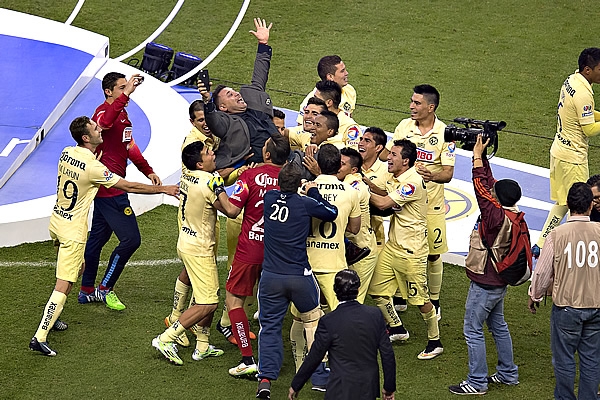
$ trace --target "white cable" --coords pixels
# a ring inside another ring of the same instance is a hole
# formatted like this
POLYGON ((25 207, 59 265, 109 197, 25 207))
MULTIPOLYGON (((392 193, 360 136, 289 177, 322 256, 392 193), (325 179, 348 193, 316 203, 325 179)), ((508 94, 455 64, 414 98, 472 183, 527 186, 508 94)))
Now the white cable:
POLYGON ((199 71, 206 67, 220 52, 228 43, 235 32, 239 26, 243 18, 250 3, 250 0, 245 0, 236 19, 227 34, 220 43, 217 47, 209 56, 204 59, 202 63, 190 71, 186 74, 172 81, 168 82, 168 86, 173 86, 178 84, 182 82, 195 75, 199 71))
POLYGON ((120 62, 129 57, 133 56, 139 51, 146 46, 146 44, 152 41, 161 34, 172 21, 182 6, 185 0, 179 0, 171 12, 164 21, 157 29, 154 33, 136 47, 128 52, 114 59, 120 62))
POLYGON ((78 14, 82 7, 85 1, 86 0, 79 0, 76 6, 73 10, 71 14, 65 22, 66 25, 71 25, 71 24, 78 14))

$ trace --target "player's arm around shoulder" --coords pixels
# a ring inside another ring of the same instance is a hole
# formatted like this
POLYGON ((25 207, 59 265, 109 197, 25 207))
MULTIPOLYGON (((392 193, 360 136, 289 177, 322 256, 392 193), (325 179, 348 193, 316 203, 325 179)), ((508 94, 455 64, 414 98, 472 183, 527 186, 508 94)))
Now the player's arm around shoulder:
POLYGON ((148 194, 158 194, 163 193, 174 197, 178 197, 179 193, 179 186, 175 185, 149 185, 136 182, 131 182, 124 179, 120 179, 113 187, 117 189, 122 190, 129 193, 148 194))

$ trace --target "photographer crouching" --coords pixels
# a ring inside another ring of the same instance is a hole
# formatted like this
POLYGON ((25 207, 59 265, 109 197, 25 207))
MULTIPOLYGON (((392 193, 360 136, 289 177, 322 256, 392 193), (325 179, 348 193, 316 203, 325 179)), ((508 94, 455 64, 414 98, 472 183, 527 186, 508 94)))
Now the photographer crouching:
POLYGON ((480 133, 473 148, 473 162, 472 177, 475 193, 481 214, 472 233, 469 251, 465 262, 467 275, 471 281, 465 307, 464 334, 468 349, 469 363, 469 372, 466 380, 454 386, 449 387, 450 392, 461 395, 478 394, 486 394, 489 383, 512 385, 518 384, 518 367, 514 364, 512 340, 503 312, 507 283, 498 275, 489 252, 503 249, 508 250, 510 238, 506 231, 511 225, 505 223, 507 210, 518 213, 516 202, 521 198, 521 189, 516 181, 508 179, 495 181, 486 154, 486 149, 490 142, 489 136, 484 143, 480 133), (485 341, 483 329, 484 322, 486 322, 495 342, 498 355, 497 372, 488 377, 485 341))

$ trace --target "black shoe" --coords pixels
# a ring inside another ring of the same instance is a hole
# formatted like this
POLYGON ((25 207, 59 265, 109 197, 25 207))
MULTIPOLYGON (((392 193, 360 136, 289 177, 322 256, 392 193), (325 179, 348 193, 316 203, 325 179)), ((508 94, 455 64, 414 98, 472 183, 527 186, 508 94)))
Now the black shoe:
POLYGON ((349 240, 345 240, 345 257, 348 265, 352 265, 368 256, 371 250, 367 247, 363 248, 358 247, 358 246, 349 240))
POLYGON ((30 342, 29 345, 30 350, 39 352, 44 355, 49 356, 56 356, 57 353, 50 348, 47 342, 39 342, 37 338, 33 337, 30 342))
POLYGON ((237 346, 237 342, 235 338, 231 329, 231 326, 222 326, 219 321, 216 326, 217 331, 221 333, 230 343, 237 346))
POLYGON ((487 390, 479 390, 475 388, 465 381, 463 381, 457 385, 449 386, 449 391, 454 394, 461 395, 482 395, 486 394, 487 390))
POLYGON ((322 392, 326 392, 326 385, 312 385, 312 390, 322 392))
POLYGON ((262 379, 259 383, 257 391, 256 398, 263 399, 270 399, 271 391, 271 382, 267 379, 262 379))
POLYGON ((68 324, 60 320, 56 320, 56 321, 54 324, 52 329, 58 331, 64 331, 68 329, 68 324))

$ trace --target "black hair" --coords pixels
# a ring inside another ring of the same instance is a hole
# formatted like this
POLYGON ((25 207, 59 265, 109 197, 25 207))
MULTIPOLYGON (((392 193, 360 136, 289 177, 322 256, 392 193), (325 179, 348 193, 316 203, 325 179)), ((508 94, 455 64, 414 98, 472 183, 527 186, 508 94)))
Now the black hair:
POLYGON ((567 203, 569 210, 572 214, 585 214, 588 210, 593 200, 593 196, 591 188, 587 183, 581 182, 575 182, 571 187, 568 192, 567 197, 567 203))
POLYGON ((195 113, 197 111, 204 111, 204 101, 199 99, 192 102, 189 107, 189 116, 192 121, 196 118, 195 113))
POLYGON ((434 104, 434 110, 436 110, 439 105, 440 97, 438 90, 434 87, 430 85, 426 84, 421 84, 423 85, 418 85, 413 88, 413 92, 417 94, 421 94, 426 99, 429 104, 434 104))
POLYGON ((270 158, 273 163, 277 165, 283 165, 286 161, 290 154, 290 146, 289 139, 282 135, 278 134, 270 137, 266 144, 266 151, 270 153, 270 158))
POLYGON ((393 146, 397 146, 402 147, 401 155, 403 159, 409 159, 409 167, 413 167, 416 161, 417 157, 417 152, 416 145, 410 141, 406 139, 402 139, 400 140, 394 140, 393 146))
POLYGON ((332 100, 334 109, 338 109, 341 102, 341 96, 342 90, 339 84, 333 81, 326 80, 320 81, 316 83, 316 87, 323 97, 323 100, 332 100))
POLYGON ((286 163, 282 168, 278 175, 278 181, 281 192, 296 193, 300 185, 302 178, 302 172, 300 168, 296 164, 292 163, 286 163))
POLYGON ((578 61, 579 73, 583 72, 583 71, 586 66, 594 69, 600 62, 600 48, 585 48, 580 54, 578 61))
POLYGON ((196 141, 187 145, 182 151, 182 161, 186 168, 190 170, 197 170, 197 163, 202 161, 202 152, 204 148, 204 143, 200 141, 196 141))
POLYGON ((360 285, 360 278, 356 271, 349 269, 345 269, 340 271, 335 275, 334 284, 333 288, 337 298, 340 301, 346 301, 355 300, 358 296, 360 285))
POLYGON ((328 56, 325 56, 320 59, 317 66, 317 71, 320 79, 324 81, 327 80, 327 75, 330 74, 334 75, 337 70, 337 65, 341 63, 342 59, 337 55, 332 55, 328 56))
POLYGON ((322 174, 329 175, 334 175, 338 173, 341 165, 341 156, 340 152, 334 145, 330 144, 323 144, 319 149, 318 153, 317 162, 322 174))
POLYGON ((90 118, 86 116, 81 116, 74 119, 71 123, 69 127, 70 132, 77 145, 83 145, 84 143, 82 137, 84 135, 89 135, 89 128, 88 126, 91 122, 90 118))
POLYGON ((356 150, 352 148, 347 147, 340 150, 340 154, 349 158, 351 167, 356 168, 357 168, 358 172, 360 172, 362 167, 363 161, 361 156, 359 152, 356 150))
POLYGON ((387 136, 383 130, 384 129, 382 129, 378 127, 369 127, 365 129, 364 133, 370 132, 372 134, 374 141, 376 145, 381 145, 385 147, 385 146, 387 142, 387 136))

